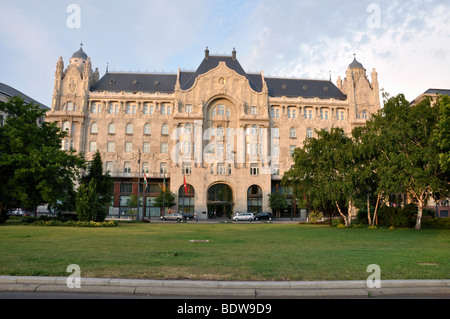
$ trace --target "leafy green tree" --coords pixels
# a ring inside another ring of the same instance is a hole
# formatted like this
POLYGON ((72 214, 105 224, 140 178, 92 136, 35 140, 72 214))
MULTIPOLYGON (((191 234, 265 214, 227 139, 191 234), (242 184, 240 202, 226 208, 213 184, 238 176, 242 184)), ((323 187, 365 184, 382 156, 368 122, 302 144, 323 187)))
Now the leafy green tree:
POLYGON ((318 138, 308 138, 305 142, 303 148, 297 148, 293 153, 295 165, 285 174, 282 180, 282 184, 292 186, 297 197, 306 196, 312 209, 329 214, 337 210, 339 214, 343 217, 346 226, 350 226, 352 217, 350 203, 352 202, 355 192, 353 180, 355 162, 353 156, 353 143, 351 138, 345 135, 344 131, 339 128, 333 128, 330 132, 324 131, 317 131, 318 138))
POLYGON ((9 209, 19 206, 36 212, 37 206, 45 204, 52 206, 65 203, 73 192, 74 186, 78 180, 80 171, 85 165, 84 159, 72 150, 68 151, 61 150, 62 141, 66 134, 53 123, 44 122, 39 125, 39 120, 45 116, 45 111, 36 105, 25 103, 21 97, 13 97, 7 102, 0 102, 0 110, 8 114, 5 123, 0 129, 0 222, 4 222, 7 218, 6 214, 9 209))
POLYGON ((138 197, 137 194, 133 194, 127 199, 126 204, 130 209, 131 207, 131 214, 133 215, 137 214, 137 210, 138 206, 143 208, 143 204, 141 200, 138 201, 138 197))
POLYGON ((382 111, 371 119, 373 143, 381 155, 377 158, 376 169, 379 180, 379 190, 387 194, 403 192, 408 194, 416 201, 418 208, 416 223, 416 229, 420 229, 423 209, 427 202, 432 196, 436 197, 448 193, 448 180, 439 162, 439 150, 432 135, 436 129, 438 122, 439 106, 431 106, 431 101, 426 99, 416 105, 411 106, 404 96, 400 94, 387 100, 382 111))
POLYGON ((435 131, 436 142, 440 152, 439 156, 439 160, 441 167, 446 173, 447 175, 450 174, 450 98, 447 94, 446 96, 439 96, 435 106, 439 108, 439 121, 437 127, 435 131))
POLYGON ((165 190, 165 193, 162 189, 160 193, 154 200, 153 205, 155 207, 160 207, 162 210, 162 207, 168 208, 173 206, 176 204, 175 199, 176 198, 175 194, 171 192, 167 187, 165 190))
POLYGON ((97 215, 99 207, 97 202, 98 198, 98 195, 96 191, 96 185, 95 180, 91 180, 90 184, 81 184, 78 190, 76 204, 76 209, 79 221, 94 221, 97 219, 97 215))
POLYGON ((278 219, 280 216, 280 210, 288 208, 289 204, 288 203, 285 195, 279 192, 276 192, 274 193, 269 194, 269 207, 277 212, 278 213, 276 215, 278 219))
POLYGON ((383 195, 379 187, 379 178, 376 167, 377 160, 380 155, 380 153, 376 145, 374 144, 376 140, 372 134, 375 132, 373 125, 373 122, 368 122, 366 125, 354 128, 352 132, 353 140, 354 142, 353 151, 355 162, 354 184, 355 188, 355 205, 359 208, 366 206, 367 214, 368 224, 373 226, 376 222, 378 209, 383 197, 383 195), (375 207, 373 217, 371 213, 371 207, 375 207))
POLYGON ((109 172, 103 173, 103 164, 100 152, 98 150, 92 159, 89 163, 88 174, 82 178, 82 184, 88 185, 91 181, 95 181, 97 198, 97 206, 95 220, 100 222, 104 221, 108 213, 108 208, 110 204, 113 199, 114 193, 114 184, 109 172))

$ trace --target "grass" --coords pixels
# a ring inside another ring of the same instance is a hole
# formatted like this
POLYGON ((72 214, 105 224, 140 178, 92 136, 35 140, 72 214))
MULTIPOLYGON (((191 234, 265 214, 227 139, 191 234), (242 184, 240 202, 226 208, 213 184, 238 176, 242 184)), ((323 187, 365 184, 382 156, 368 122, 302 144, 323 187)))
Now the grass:
POLYGON ((4 225, 0 227, 0 275, 31 276, 68 276, 67 265, 78 264, 83 277, 100 278, 227 280, 367 280, 367 267, 372 264, 380 265, 382 279, 450 279, 450 230, 446 229, 416 231, 411 229, 341 229, 325 226, 289 224, 205 224, 183 223, 151 224, 124 224, 111 228, 77 228, 4 225), (209 240, 209 242, 190 242, 190 240, 209 240), (420 263, 435 263, 438 265, 420 265, 420 263))

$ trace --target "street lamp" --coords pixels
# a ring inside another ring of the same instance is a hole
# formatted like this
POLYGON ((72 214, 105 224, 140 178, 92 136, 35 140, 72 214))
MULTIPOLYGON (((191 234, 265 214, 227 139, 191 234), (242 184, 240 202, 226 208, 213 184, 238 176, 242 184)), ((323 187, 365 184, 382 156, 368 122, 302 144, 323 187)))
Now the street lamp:
POLYGON ((139 149, 138 166, 138 181, 137 198, 137 211, 136 220, 139 221, 139 217, 140 199, 140 184, 141 166, 141 152, 139 149))

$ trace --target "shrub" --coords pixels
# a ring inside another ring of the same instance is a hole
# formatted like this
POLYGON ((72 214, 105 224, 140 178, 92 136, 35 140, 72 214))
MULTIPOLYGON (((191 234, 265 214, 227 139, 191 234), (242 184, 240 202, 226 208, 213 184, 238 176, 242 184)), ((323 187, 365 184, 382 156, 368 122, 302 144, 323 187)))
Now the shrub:
POLYGON ((311 213, 310 211, 309 218, 309 223, 318 223, 323 217, 322 213, 317 212, 313 211, 311 213))
POLYGON ((34 226, 49 226, 70 227, 115 227, 119 224, 115 221, 108 221, 100 222, 88 221, 90 222, 84 221, 67 221, 65 222, 57 220, 43 221, 45 220, 40 220, 33 223, 31 224, 34 226))

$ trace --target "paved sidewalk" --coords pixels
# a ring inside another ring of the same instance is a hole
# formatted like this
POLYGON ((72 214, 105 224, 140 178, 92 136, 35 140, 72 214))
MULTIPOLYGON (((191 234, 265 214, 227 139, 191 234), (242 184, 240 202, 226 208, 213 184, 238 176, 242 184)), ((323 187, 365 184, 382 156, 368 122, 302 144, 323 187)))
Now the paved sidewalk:
POLYGON ((81 288, 71 289, 67 287, 67 277, 24 277, 0 276, 0 291, 20 292, 56 292, 113 294, 161 297, 211 299, 217 298, 240 299, 276 299, 327 298, 392 298, 396 296, 419 298, 432 298, 437 296, 450 299, 450 280, 391 280, 381 281, 381 288, 368 289, 366 281, 305 282, 290 281, 276 282, 245 282, 197 281, 151 280, 105 279, 97 279, 81 278, 81 288))

